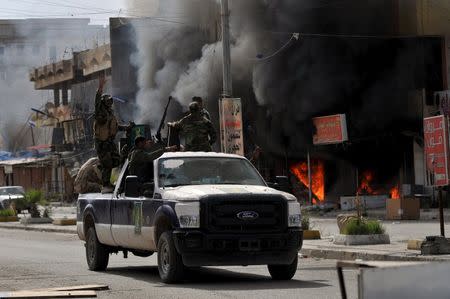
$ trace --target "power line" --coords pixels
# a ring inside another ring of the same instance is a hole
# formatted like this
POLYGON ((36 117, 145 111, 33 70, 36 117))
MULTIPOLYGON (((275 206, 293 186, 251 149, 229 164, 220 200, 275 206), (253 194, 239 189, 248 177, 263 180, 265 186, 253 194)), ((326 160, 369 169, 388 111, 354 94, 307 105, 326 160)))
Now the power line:
POLYGON ((289 45, 294 39, 297 40, 299 39, 299 34, 297 33, 293 33, 290 39, 279 49, 272 54, 268 56, 263 58, 251 59, 252 60, 258 61, 263 62, 261 61, 266 61, 274 57, 280 53, 289 46, 289 45))

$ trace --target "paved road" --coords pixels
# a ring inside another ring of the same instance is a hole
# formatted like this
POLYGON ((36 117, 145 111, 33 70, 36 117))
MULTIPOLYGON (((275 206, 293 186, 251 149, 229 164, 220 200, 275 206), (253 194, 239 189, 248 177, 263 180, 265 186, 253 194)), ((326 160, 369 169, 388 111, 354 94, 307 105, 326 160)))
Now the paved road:
MULTIPOLYGON (((123 259, 121 255, 112 255, 107 273, 88 272, 85 260, 83 243, 75 236, 66 234, 5 230, 0 229, 0 291, 8 291, 24 289, 87 284, 106 284, 110 286, 110 291, 98 292, 98 298, 246 298, 339 298, 339 291, 335 266, 335 261, 327 260, 301 259, 298 272, 294 280, 286 282, 271 281, 265 266, 206 268, 201 268, 190 272, 186 281, 178 285, 165 285, 159 280, 155 256, 146 259, 130 256, 128 260, 123 259)), ((347 274, 350 298, 356 298, 356 273, 350 270, 347 274)))

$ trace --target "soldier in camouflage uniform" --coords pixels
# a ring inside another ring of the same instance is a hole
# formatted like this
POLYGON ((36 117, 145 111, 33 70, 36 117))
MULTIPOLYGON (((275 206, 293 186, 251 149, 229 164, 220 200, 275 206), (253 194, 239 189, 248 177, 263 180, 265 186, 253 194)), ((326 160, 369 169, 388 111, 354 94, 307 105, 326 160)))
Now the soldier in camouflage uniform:
POLYGON ((203 99, 201 97, 195 96, 192 98, 192 102, 194 102, 198 103, 200 110, 202 115, 209 120, 211 120, 210 113, 204 108, 203 99))
POLYGON ((166 150, 163 145, 159 143, 155 144, 150 140, 148 140, 144 137, 136 137, 134 144, 134 150, 130 153, 129 158, 129 175, 136 175, 141 182, 144 183, 153 181, 153 161, 161 156, 164 152, 166 150))
POLYGON ((174 123, 169 123, 168 125, 184 135, 185 141, 185 151, 201 151, 208 152, 212 151, 211 145, 216 142, 216 133, 212 125, 211 121, 204 117, 197 102, 192 102, 189 106, 190 114, 179 121, 174 123))
POLYGON ((103 89, 105 82, 105 78, 100 78, 99 83, 99 87, 96 94, 95 101, 95 109, 94 134, 97 153, 100 163, 100 167, 102 175, 102 193, 113 192, 113 187, 110 181, 111 173, 113 168, 119 166, 120 162, 120 157, 117 146, 114 141, 118 130, 127 130, 130 126, 123 126, 119 125, 117 119, 114 114, 113 107, 113 98, 109 95, 102 95, 103 89))
POLYGON ((90 159, 84 164, 83 164, 78 173, 75 179, 74 184, 74 189, 75 193, 81 194, 90 193, 97 193, 101 192, 102 182, 101 173, 98 167, 99 165, 99 159, 96 157, 90 159))

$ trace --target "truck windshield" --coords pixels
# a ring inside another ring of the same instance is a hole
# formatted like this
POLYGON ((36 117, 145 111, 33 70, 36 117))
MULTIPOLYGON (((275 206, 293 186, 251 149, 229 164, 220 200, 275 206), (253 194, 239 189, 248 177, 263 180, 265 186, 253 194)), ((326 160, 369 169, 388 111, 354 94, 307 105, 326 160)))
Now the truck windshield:
POLYGON ((161 159, 159 162, 159 185, 162 187, 175 187, 189 185, 229 184, 250 185, 266 186, 266 184, 252 165, 247 160, 235 158, 219 158, 197 157, 190 157, 188 158, 179 158, 161 159))

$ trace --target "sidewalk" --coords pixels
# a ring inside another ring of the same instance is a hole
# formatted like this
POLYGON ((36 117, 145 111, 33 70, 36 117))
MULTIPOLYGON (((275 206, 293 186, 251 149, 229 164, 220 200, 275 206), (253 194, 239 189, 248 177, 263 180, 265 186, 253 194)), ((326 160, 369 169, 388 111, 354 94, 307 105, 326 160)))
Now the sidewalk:
POLYGON ((4 223, 0 223, 0 229, 7 229, 24 230, 31 231, 50 232, 55 233, 76 234, 77 230, 76 226, 59 226, 51 224, 31 224, 25 225, 18 222, 6 222, 4 223))
POLYGON ((419 250, 407 250, 407 243, 403 242, 392 242, 391 244, 381 245, 350 246, 338 245, 333 244, 331 237, 326 239, 318 240, 305 240, 301 252, 302 256, 307 257, 328 259, 349 260, 354 260, 359 259, 369 261, 450 261, 450 255, 421 256, 419 250))
MULTIPOLYGON (((76 234, 77 232, 76 226, 60 226, 51 224, 29 224, 25 225, 18 222, 0 222, 0 228, 5 229, 9 229, 24 230, 33 231, 48 232, 59 233, 76 234)), ((56 219, 61 219, 65 218, 68 219, 72 219, 76 218, 76 206, 53 206, 51 210, 51 218, 56 219)))
MULTIPOLYGON (((353 260, 357 259, 368 260, 395 261, 450 261, 450 255, 428 256, 421 256, 419 250, 407 250, 407 241, 411 239, 418 239, 423 240, 427 236, 440 234, 439 221, 382 221, 383 225, 390 237, 391 244, 381 245, 350 246, 338 245, 333 244, 333 236, 339 234, 336 219, 332 219, 313 217, 310 220, 312 229, 320 230, 322 236, 322 240, 305 240, 301 251, 302 255, 316 258, 353 260)), ((446 232, 450 233, 450 223, 445 226, 446 232)))

